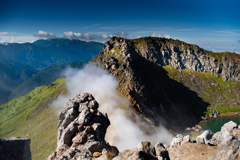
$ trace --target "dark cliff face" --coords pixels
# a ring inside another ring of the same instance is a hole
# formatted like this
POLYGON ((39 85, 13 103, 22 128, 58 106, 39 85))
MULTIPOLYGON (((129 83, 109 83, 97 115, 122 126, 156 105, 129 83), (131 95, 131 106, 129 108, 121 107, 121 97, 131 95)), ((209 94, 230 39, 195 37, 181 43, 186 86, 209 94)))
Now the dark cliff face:
POLYGON ((201 80, 191 82, 193 87, 187 83, 189 77, 186 77, 184 82, 177 81, 170 77, 168 72, 163 66, 172 66, 180 72, 186 69, 198 72, 209 72, 217 77, 223 77, 224 81, 231 80, 235 80, 240 81, 240 71, 239 67, 240 61, 240 56, 233 53, 222 53, 218 54, 204 50, 195 45, 192 45, 176 40, 161 38, 142 38, 133 40, 129 40, 121 38, 113 37, 110 41, 106 42, 101 53, 92 60, 102 68, 107 70, 117 78, 118 82, 118 90, 132 102, 132 107, 139 114, 131 115, 135 120, 140 119, 147 123, 154 125, 163 124, 169 128, 175 130, 183 129, 185 127, 190 126, 200 121, 201 117, 210 105, 210 101, 203 100, 204 96, 199 96, 200 92, 204 92, 204 89, 201 89, 201 80))

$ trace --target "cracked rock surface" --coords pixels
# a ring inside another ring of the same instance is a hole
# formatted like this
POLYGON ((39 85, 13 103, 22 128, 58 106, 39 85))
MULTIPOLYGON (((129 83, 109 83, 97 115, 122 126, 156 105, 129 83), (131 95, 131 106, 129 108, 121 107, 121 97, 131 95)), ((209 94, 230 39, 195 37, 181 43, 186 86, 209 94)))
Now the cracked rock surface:
POLYGON ((62 159, 94 159, 93 154, 97 152, 101 153, 104 148, 107 151, 113 151, 116 155, 118 152, 118 148, 111 146, 105 141, 105 137, 106 131, 110 123, 107 114, 101 113, 98 109, 99 105, 92 95, 88 93, 79 93, 72 99, 68 100, 59 114, 58 135, 57 150, 48 157, 49 160, 62 159))

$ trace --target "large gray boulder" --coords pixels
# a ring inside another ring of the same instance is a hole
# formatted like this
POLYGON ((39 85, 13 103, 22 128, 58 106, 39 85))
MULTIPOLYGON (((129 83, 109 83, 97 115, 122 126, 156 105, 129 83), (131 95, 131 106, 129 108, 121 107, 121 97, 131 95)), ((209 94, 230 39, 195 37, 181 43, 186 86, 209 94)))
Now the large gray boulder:
POLYGON ((170 160, 169 154, 167 150, 162 143, 158 143, 154 145, 155 151, 156 153, 156 157, 157 156, 159 160, 170 160))
POLYGON ((216 132, 213 136, 211 140, 212 142, 217 143, 222 142, 223 139, 222 132, 216 132))
POLYGON ((101 113, 98 109, 99 105, 92 95, 88 93, 79 93, 72 99, 68 100, 59 114, 58 135, 57 150, 47 158, 50 160, 61 159, 67 158, 65 159, 82 159, 80 160, 88 159, 92 159, 95 152, 101 153, 103 149, 110 151, 114 151, 114 154, 118 154, 118 148, 111 146, 105 141, 105 137, 106 131, 110 123, 107 114, 101 113))
POLYGON ((139 152, 142 151, 146 153, 153 154, 152 151, 152 147, 150 142, 148 141, 142 141, 144 142, 140 142, 137 146, 137 148, 139 152))
POLYGON ((209 130, 205 130, 203 133, 196 138, 196 142, 199 143, 208 144, 208 143, 211 139, 213 135, 213 133, 209 130))
POLYGON ((232 132, 233 132, 233 130, 238 128, 238 126, 235 122, 231 121, 230 121, 226 123, 221 127, 221 131, 214 134, 212 138, 210 143, 215 144, 221 143, 224 144, 228 144, 231 140, 231 139, 235 138, 235 137, 232 132))
POLYGON ((3 160, 31 160, 31 156, 30 145, 31 140, 27 138, 13 137, 9 137, 11 138, 0 138, 0 159, 3 160))
POLYGON ((171 143, 170 142, 170 146, 174 147, 177 146, 181 145, 181 144, 183 140, 183 135, 181 134, 177 134, 173 139, 171 143))
POLYGON ((239 147, 240 145, 240 141, 239 141, 233 137, 231 137, 231 138, 228 142, 228 143, 221 144, 220 148, 218 150, 214 155, 212 159, 213 160, 235 160, 239 155, 240 151, 239 147))
POLYGON ((225 130, 229 132, 230 132, 234 131, 232 130, 239 127, 238 126, 235 122, 231 121, 229 121, 229 122, 224 124, 221 128, 221 132, 223 132, 225 130))

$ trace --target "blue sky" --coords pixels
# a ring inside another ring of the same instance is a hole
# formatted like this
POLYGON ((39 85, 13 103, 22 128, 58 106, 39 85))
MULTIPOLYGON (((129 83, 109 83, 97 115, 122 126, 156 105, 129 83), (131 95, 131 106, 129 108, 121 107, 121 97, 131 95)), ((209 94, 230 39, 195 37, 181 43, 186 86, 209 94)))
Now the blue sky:
POLYGON ((31 42, 41 38, 54 38, 61 37, 73 39, 79 39, 87 41, 95 41, 104 42, 114 35, 129 38, 134 38, 146 36, 154 36, 178 39, 189 43, 196 44, 206 49, 214 51, 232 51, 240 54, 240 0, 148 0, 147 1, 127 0, 115 1, 111 0, 65 0, 1 0, 0 11, 0 43, 9 42, 31 42))

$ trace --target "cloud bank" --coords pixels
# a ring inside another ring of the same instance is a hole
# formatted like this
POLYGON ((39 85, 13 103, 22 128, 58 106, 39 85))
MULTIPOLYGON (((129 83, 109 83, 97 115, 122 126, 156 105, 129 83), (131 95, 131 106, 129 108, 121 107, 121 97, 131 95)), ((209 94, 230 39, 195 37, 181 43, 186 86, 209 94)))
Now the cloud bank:
POLYGON ((161 34, 157 34, 154 32, 152 33, 151 31, 149 34, 150 37, 162 37, 161 34))
POLYGON ((170 35, 170 34, 165 33, 164 36, 166 38, 172 38, 170 35))
MULTIPOLYGON (((130 34, 123 31, 112 33, 93 34, 85 32, 79 33, 70 31, 64 32, 63 36, 58 36, 50 32, 51 33, 41 30, 39 30, 38 33, 34 33, 30 35, 29 34, 24 36, 22 35, 14 35, 8 32, 0 32, 0 39, 1 37, 0 43, 6 43, 4 42, 11 43, 17 42, 18 43, 31 42, 35 41, 39 39, 58 38, 76 39, 86 41, 92 41, 101 42, 103 43, 107 41, 113 37, 114 36, 125 38, 132 39, 143 37, 145 36, 143 35, 130 35, 130 34)), ((153 32, 150 32, 149 35, 151 37, 162 37, 161 34, 153 32)), ((164 34, 164 37, 166 38, 170 38, 172 37, 168 34, 164 34)))
POLYGON ((11 36, 14 35, 8 32, 0 32, 0 35, 3 36, 11 36))
POLYGON ((74 39, 76 39, 88 41, 95 41, 104 42, 108 41, 111 37, 115 36, 124 38, 128 38, 129 36, 129 34, 124 32, 124 31, 119 32, 111 34, 104 34, 100 35, 98 34, 82 33, 77 33, 70 31, 68 32, 64 32, 64 34, 63 38, 74 39))
POLYGON ((76 39, 88 41, 107 41, 114 35, 106 34, 98 35, 98 34, 82 33, 77 33, 70 31, 68 32, 64 32, 64 34, 63 38, 74 39, 76 39))
POLYGON ((106 71, 92 64, 88 64, 84 69, 80 70, 69 68, 64 71, 64 75, 66 76, 66 85, 68 89, 68 95, 59 97, 56 101, 53 102, 53 105, 57 107, 63 107, 67 100, 72 98, 80 92, 87 92, 92 94, 99 103, 100 107, 99 110, 102 112, 107 113, 110 120, 111 124, 107 130, 106 139, 111 145, 117 146, 120 151, 127 149, 134 148, 142 141, 151 141, 153 145, 156 143, 161 142, 169 144, 173 137, 164 127, 155 128, 152 135, 146 135, 136 124, 126 117, 126 110, 121 109, 122 107, 126 107, 130 105, 129 101, 119 93, 116 90, 118 84, 116 79, 106 71))
POLYGON ((39 30, 39 32, 37 33, 35 33, 32 35, 40 38, 54 38, 58 37, 56 36, 52 33, 48 33, 44 31, 39 30))

